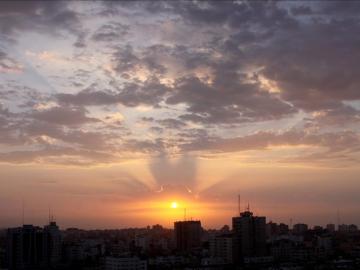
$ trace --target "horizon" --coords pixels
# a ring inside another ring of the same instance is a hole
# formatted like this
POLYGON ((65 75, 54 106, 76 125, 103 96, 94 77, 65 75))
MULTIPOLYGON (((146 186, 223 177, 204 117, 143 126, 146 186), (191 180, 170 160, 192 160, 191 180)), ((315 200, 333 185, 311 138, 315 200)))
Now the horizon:
POLYGON ((218 228, 225 224, 231 224, 231 217, 237 213, 237 194, 241 195, 241 209, 249 202, 254 213, 279 223, 302 222, 313 226, 320 224, 360 224, 360 68, 360 38, 356 35, 360 30, 360 3, 353 1, 226 1, 0 1, 0 227, 12 227, 21 223, 23 208, 25 213, 24 221, 38 225, 47 219, 49 208, 64 227, 109 228, 159 224, 171 228, 174 221, 184 216, 198 219, 209 228, 218 228))
MULTIPOLYGON (((11 227, 20 227, 24 226, 29 225, 40 227, 46 226, 52 222, 54 222, 58 225, 61 230, 76 229, 89 231, 96 230, 112 230, 141 229, 145 229, 149 227, 151 228, 154 226, 159 225, 165 229, 173 229, 174 226, 169 227, 164 225, 160 223, 155 223, 138 226, 121 227, 121 225, 114 227, 102 227, 104 228, 89 227, 85 228, 85 227, 70 226, 64 227, 61 226, 61 221, 59 224, 54 216, 52 214, 50 218, 49 216, 47 222, 39 223, 35 224, 27 222, 22 222, 21 225, 11 227)), ((328 225, 334 225, 336 229, 341 225, 354 225, 358 226, 360 225, 351 222, 347 223, 341 222, 340 213, 337 213, 338 221, 333 223, 319 224, 317 223, 313 224, 309 224, 300 220, 294 222, 290 217, 289 223, 285 222, 277 222, 276 220, 272 220, 265 216, 267 224, 269 223, 282 224, 289 226, 289 230, 292 230, 294 225, 299 224, 304 224, 308 225, 310 230, 317 226, 320 226, 324 228, 328 225)), ((177 222, 186 221, 201 221, 201 227, 206 230, 219 230, 225 226, 231 226, 231 219, 235 217, 240 217, 239 213, 236 215, 231 216, 229 224, 224 224, 220 226, 214 227, 210 227, 204 226, 204 223, 200 219, 191 217, 190 219, 183 217, 183 219, 174 219, 173 225, 177 222)), ((249 211, 255 215, 253 216, 262 216, 252 212, 251 208, 248 209, 248 205, 241 213, 249 211)), ((2 228, 0 226, 0 230, 8 229, 6 227, 2 228)), ((174 203, 175 202, 171 202, 170 205, 174 203)))

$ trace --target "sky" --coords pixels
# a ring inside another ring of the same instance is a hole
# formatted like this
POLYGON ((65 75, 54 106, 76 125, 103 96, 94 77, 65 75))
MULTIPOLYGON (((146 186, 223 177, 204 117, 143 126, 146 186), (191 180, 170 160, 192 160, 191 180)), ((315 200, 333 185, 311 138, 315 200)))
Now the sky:
POLYGON ((352 1, 127 1, 120 2, 102 1, 0 1, 0 227, 18 226, 24 223, 46 224, 50 212, 61 227, 100 228, 139 227, 158 223, 171 228, 175 220, 188 219, 200 219, 204 228, 218 228, 231 222, 231 217, 238 214, 237 195, 241 196, 241 212, 249 204, 255 215, 266 215, 268 221, 291 223, 305 222, 311 225, 324 225, 328 223, 360 223, 360 133, 360 2, 352 1), (175 201, 178 208, 170 207, 175 201))

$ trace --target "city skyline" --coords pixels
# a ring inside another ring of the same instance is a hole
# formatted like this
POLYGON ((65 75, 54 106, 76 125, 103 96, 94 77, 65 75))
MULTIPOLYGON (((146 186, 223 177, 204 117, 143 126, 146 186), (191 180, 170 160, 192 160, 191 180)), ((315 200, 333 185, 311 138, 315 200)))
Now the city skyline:
MULTIPOLYGON (((71 229, 90 230, 94 230, 133 229, 139 229, 158 225, 164 228, 171 229, 175 223, 190 222, 197 222, 201 219, 191 216, 192 217, 187 216, 188 209, 184 208, 181 208, 178 202, 173 201, 169 203, 169 208, 178 210, 178 217, 170 221, 170 227, 154 220, 154 223, 145 223, 141 226, 132 226, 124 227, 122 223, 114 227, 105 227, 101 228, 93 227, 85 227, 71 226, 67 227, 61 226, 61 220, 58 226, 63 230, 71 229), (182 218, 180 214, 181 211, 182 218)), ((339 210, 336 214, 336 222, 320 224, 319 223, 311 224, 306 223, 300 220, 289 217, 287 221, 274 220, 268 217, 267 218, 268 224, 283 224, 288 226, 289 230, 296 230, 296 225, 306 225, 308 230, 316 229, 318 227, 326 228, 330 227, 334 227, 334 230, 339 230, 343 226, 357 226, 359 225, 352 222, 342 222, 339 210)), ((246 216, 250 213, 252 215, 258 215, 258 213, 253 213, 249 203, 242 208, 240 204, 240 195, 238 195, 238 203, 235 214, 227 217, 230 222, 227 224, 221 224, 216 227, 207 226, 207 224, 202 223, 201 227, 206 230, 221 230, 225 226, 229 226, 234 223, 234 219, 246 216)), ((21 218, 21 223, 9 227, 19 227, 28 225, 41 227, 45 224, 57 223, 58 221, 51 209, 48 209, 48 213, 47 220, 44 222, 36 224, 29 222, 25 219, 25 209, 22 209, 21 218)), ((30 216, 27 220, 31 220, 30 216)), ((0 229, 7 229, 0 227, 0 229)))
POLYGON ((183 218, 185 208, 187 218, 199 219, 209 228, 219 228, 225 224, 231 224, 231 217, 238 212, 236 196, 241 193, 242 210, 249 202, 254 213, 279 223, 301 222, 313 225, 360 223, 360 70, 360 38, 356 35, 360 30, 360 4, 354 1, 51 1, 0 1, 0 228, 13 227, 22 223, 23 211, 25 223, 46 224, 49 208, 62 227, 99 228, 139 227, 160 223, 166 227, 183 218))

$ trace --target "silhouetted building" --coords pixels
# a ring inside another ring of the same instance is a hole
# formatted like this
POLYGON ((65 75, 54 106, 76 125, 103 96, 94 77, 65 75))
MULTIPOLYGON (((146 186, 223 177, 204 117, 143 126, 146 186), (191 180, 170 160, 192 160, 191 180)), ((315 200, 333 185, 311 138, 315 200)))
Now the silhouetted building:
POLYGON ((326 230, 331 233, 335 232, 335 224, 327 224, 326 226, 326 230))
POLYGON ((306 232, 307 230, 308 232, 308 225, 306 224, 298 223, 300 224, 295 224, 293 227, 293 233, 296 234, 302 234, 306 232))
POLYGON ((266 217, 261 217, 253 216, 253 213, 248 210, 240 214, 240 217, 232 217, 233 239, 233 261, 237 264, 242 263, 245 258, 254 257, 260 257, 266 255, 266 217))
POLYGON ((348 225, 346 224, 342 224, 338 226, 338 231, 344 233, 349 233, 358 231, 358 227, 356 225, 352 224, 348 225))
POLYGON ((41 267, 43 262, 43 241, 44 243, 43 232, 40 227, 35 227, 31 225, 23 225, 23 227, 15 228, 8 229, 7 236, 7 263, 9 269, 37 269, 41 267))
POLYGON ((317 225, 313 227, 313 231, 317 232, 315 233, 320 233, 324 230, 322 226, 317 225))
POLYGON ((178 251, 183 252, 189 252, 201 247, 201 234, 202 230, 200 221, 179 221, 174 223, 175 234, 176 248, 178 251))
POLYGON ((279 225, 279 232, 281 235, 288 234, 289 232, 289 226, 287 224, 281 223, 279 225))
POLYGON ((271 221, 270 222, 266 224, 266 234, 267 238, 271 238, 269 237, 275 236, 279 234, 279 228, 278 224, 271 221))
POLYGON ((12 270, 15 269, 46 269, 56 265, 60 262, 61 256, 61 234, 55 222, 52 222, 43 229, 32 225, 23 225, 23 227, 7 229, 7 260, 8 268, 12 270))
POLYGON ((45 264, 49 266, 55 266, 59 264, 61 259, 62 238, 61 233, 58 226, 57 226, 56 222, 50 222, 49 225, 45 226, 43 232, 44 245, 43 247, 45 264))
POLYGON ((219 258, 221 261, 221 263, 230 264, 232 263, 232 256, 233 256, 232 252, 233 238, 232 234, 228 233, 228 234, 215 235, 209 238, 209 253, 211 257, 215 258, 219 258))

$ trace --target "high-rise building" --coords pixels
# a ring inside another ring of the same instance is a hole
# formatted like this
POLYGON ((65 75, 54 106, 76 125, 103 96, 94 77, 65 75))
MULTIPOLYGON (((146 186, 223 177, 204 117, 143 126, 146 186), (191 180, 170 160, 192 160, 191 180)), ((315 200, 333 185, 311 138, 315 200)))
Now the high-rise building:
POLYGON ((201 247, 201 236, 202 230, 200 221, 179 221, 174 223, 175 235, 176 247, 179 252, 189 252, 201 247))
POLYGON ((260 257, 266 255, 266 218, 262 217, 254 216, 252 212, 248 210, 240 214, 240 216, 232 218, 233 240, 233 259, 236 265, 243 262, 245 258, 254 257, 260 257))
POLYGON ((45 264, 49 266, 55 266, 59 264, 61 259, 61 258, 62 236, 58 226, 57 226, 56 222, 51 221, 48 225, 44 227, 43 234, 44 244, 43 248, 45 264))
POLYGON ((42 267, 43 259, 43 233, 41 227, 36 227, 32 225, 23 225, 23 227, 15 228, 8 229, 7 236, 7 260, 8 268, 12 270, 15 269, 36 269, 42 267))
POLYGON ((26 269, 43 269, 58 265, 61 258, 61 236, 60 231, 55 222, 52 222, 43 229, 32 225, 23 225, 23 227, 13 228, 8 229, 7 234, 7 246, 6 250, 7 254, 7 262, 9 270, 26 269))
POLYGON ((209 238, 209 253, 211 257, 221 259, 221 262, 227 264, 231 264, 232 262, 232 256, 233 256, 232 252, 233 238, 232 234, 229 233, 225 234, 215 235, 209 238))

